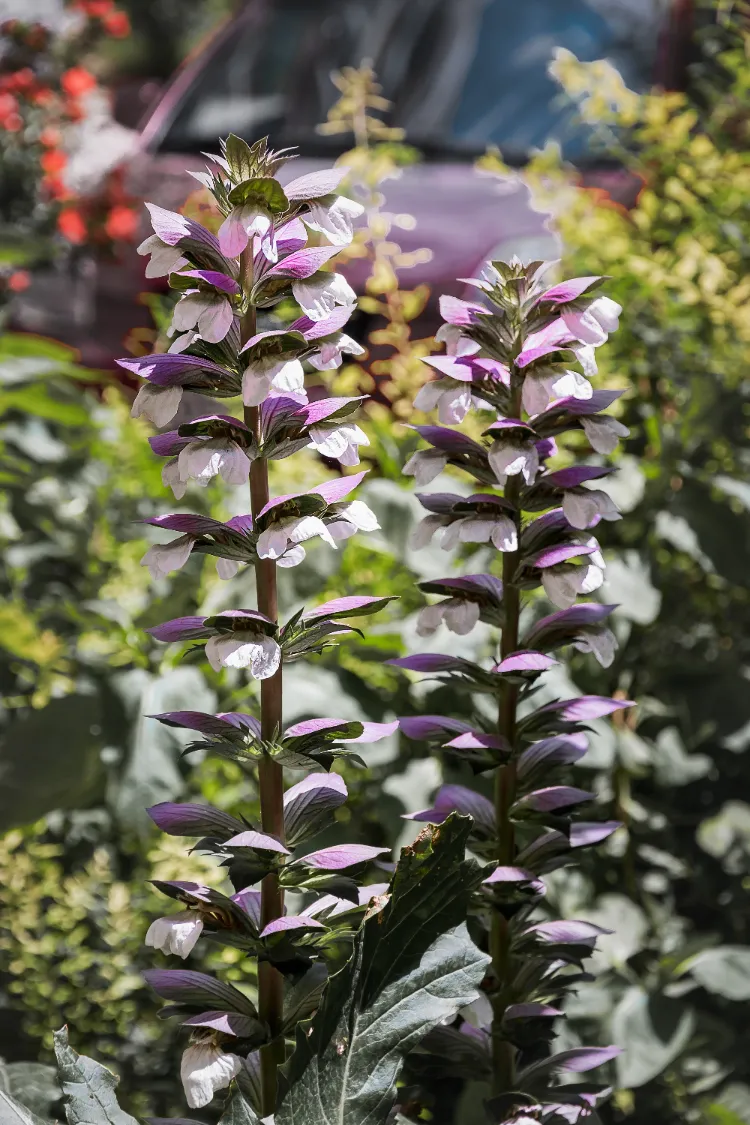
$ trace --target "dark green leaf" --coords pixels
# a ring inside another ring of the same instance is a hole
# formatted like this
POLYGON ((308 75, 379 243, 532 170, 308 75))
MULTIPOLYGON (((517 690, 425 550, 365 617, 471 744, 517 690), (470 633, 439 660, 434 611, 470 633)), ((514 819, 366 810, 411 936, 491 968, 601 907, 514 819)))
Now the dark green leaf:
POLYGON ((350 961, 330 981, 322 1003, 309 1029, 298 1027, 296 1049, 285 1070, 289 1088, 276 1115, 276 1125, 374 1125, 387 1119, 394 1100, 396 1083, 406 1053, 432 1028, 452 1018, 459 1008, 475 998, 489 958, 473 945, 463 922, 471 892, 480 877, 476 865, 463 859, 471 821, 454 815, 439 827, 429 826, 411 848, 404 849, 392 885, 390 902, 364 923, 350 961))
POLYGON ((90 1058, 78 1054, 69 1044, 67 1026, 54 1033, 54 1045, 65 1102, 68 1125, 137 1125, 136 1120, 119 1107, 115 1094, 119 1079, 110 1071, 90 1058))

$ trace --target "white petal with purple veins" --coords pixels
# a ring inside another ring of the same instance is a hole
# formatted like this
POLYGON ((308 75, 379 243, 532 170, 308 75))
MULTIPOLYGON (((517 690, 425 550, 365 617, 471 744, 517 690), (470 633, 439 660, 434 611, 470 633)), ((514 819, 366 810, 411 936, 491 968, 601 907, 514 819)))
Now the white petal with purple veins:
POLYGON ((213 669, 218 672, 222 667, 248 669, 253 677, 262 680, 274 675, 280 663, 281 650, 273 638, 256 633, 235 631, 231 634, 210 638, 206 644, 206 656, 213 669))
POLYGON ((310 446, 316 449, 321 455, 338 460, 343 466, 354 466, 360 464, 358 445, 369 445, 369 440, 361 428, 357 424, 350 423, 337 426, 318 425, 310 427, 309 434, 311 439, 310 446))
POLYGON ((305 549, 300 545, 293 545, 287 550, 281 558, 277 559, 277 564, 279 567, 288 568, 298 565, 303 561, 306 555, 305 549))
POLYGON ((576 639, 573 643, 573 647, 582 652, 589 652, 593 654, 602 667, 609 667, 613 662, 618 645, 614 633, 606 628, 588 630, 584 628, 580 630, 576 639))
POLYGON ((144 384, 140 388, 131 408, 131 416, 136 417, 144 417, 150 420, 156 427, 161 428, 167 425, 178 411, 183 396, 183 388, 179 386, 167 387, 160 387, 150 384, 144 384))
POLYGON ((433 635, 442 623, 444 614, 444 603, 437 603, 435 604, 426 606, 421 609, 418 615, 416 626, 417 635, 422 637, 433 635))
POLYGON ((141 566, 148 567, 151 577, 155 580, 182 568, 188 560, 195 542, 194 536, 183 535, 169 543, 152 545, 141 559, 141 566))
POLYGON ((180 478, 184 481, 193 478, 200 486, 206 486, 213 477, 220 473, 226 484, 237 485, 245 483, 249 477, 250 462, 244 451, 235 442, 228 439, 210 439, 203 441, 192 442, 181 450, 178 459, 180 478))
POLYGON ((166 245, 155 233, 146 239, 137 247, 137 254, 142 255, 150 255, 150 259, 145 269, 145 277, 152 278, 166 276, 188 264, 188 260, 181 255, 180 250, 176 247, 166 245))
POLYGON ((159 918, 152 922, 145 937, 145 944, 167 954, 175 954, 185 959, 193 949, 203 929, 203 922, 195 912, 188 910, 170 916, 159 918))
POLYGON ((448 462, 447 455, 438 450, 421 450, 414 453, 405 464, 403 470, 404 475, 413 476, 417 485, 421 487, 431 482, 444 470, 448 462))
POLYGON ((356 293, 341 274, 320 272, 304 280, 295 280, 292 284, 292 291, 295 299, 309 318, 314 321, 324 320, 338 305, 351 305, 357 301, 356 293))
POLYGON ((480 350, 480 345, 463 334, 459 326, 444 323, 438 330, 435 337, 436 341, 445 343, 447 355, 458 356, 473 355, 480 350))
POLYGON ((311 229, 325 235, 331 244, 338 246, 345 246, 352 242, 353 234, 353 221, 364 213, 364 205, 342 196, 328 196, 309 203, 309 212, 301 215, 302 221, 311 229))
POLYGON ((182 1055, 180 1074, 188 1106, 193 1109, 201 1108, 210 1103, 216 1091, 226 1088, 242 1069, 243 1064, 240 1058, 232 1054, 224 1053, 211 1039, 189 1045, 182 1055))
POLYGON ((223 580, 229 580, 235 576, 239 569, 239 563, 234 560, 222 558, 217 558, 216 563, 216 567, 219 578, 223 580))
POLYGON ((443 517, 433 514, 424 517, 414 528, 410 534, 409 541, 410 546, 415 550, 424 548, 430 544, 435 533, 439 529, 445 526, 443 517))
POLYGON ((179 468, 178 459, 175 457, 166 462, 162 469, 161 478, 164 485, 171 488, 176 499, 182 499, 187 489, 186 483, 181 477, 179 468))
POLYGON ((515 552, 518 548, 518 535, 516 526, 509 517, 499 516, 495 522, 493 530, 490 537, 493 544, 500 552, 515 552))
POLYGON ((478 603, 458 598, 450 598, 444 605, 444 622, 448 629, 458 635, 465 635, 470 633, 479 620, 480 614, 480 607, 478 603))
POLYGON ((620 437, 627 437, 630 431, 626 426, 611 416, 596 417, 584 416, 581 420, 581 425, 593 449, 597 452, 603 454, 610 454, 616 449, 620 437))
POLYGON ((566 491, 563 498, 563 511, 569 523, 575 528, 584 529, 593 526, 599 519, 616 520, 620 518, 620 514, 614 502, 608 494, 600 490, 582 488, 578 490, 566 491))
POLYGON ((356 529, 367 532, 378 530, 380 526, 375 514, 366 503, 360 500, 354 500, 339 508, 337 517, 353 524, 356 529))

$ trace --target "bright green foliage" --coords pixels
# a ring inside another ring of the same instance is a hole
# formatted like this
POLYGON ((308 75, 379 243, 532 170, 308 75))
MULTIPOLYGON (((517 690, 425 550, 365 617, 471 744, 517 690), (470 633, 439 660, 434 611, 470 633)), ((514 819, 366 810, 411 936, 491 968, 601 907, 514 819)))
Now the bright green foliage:
MULTIPOLYGON (((601 192, 576 189, 553 149, 544 151, 524 173, 539 207, 551 210, 564 242, 564 275, 611 274, 608 292, 626 311, 602 358, 612 384, 635 389, 622 414, 632 433, 623 450, 617 496, 628 515, 603 538, 612 558, 604 600, 621 603, 619 657, 605 674, 574 667, 578 686, 607 693, 620 684, 640 703, 637 731, 623 721, 610 739, 598 741, 595 785, 630 830, 625 845, 591 865, 584 879, 558 876, 553 893, 562 909, 617 931, 603 942, 596 968, 610 970, 595 986, 582 986, 573 1013, 582 1038, 598 1035, 623 1047, 614 1104, 603 1112, 607 1120, 681 1122, 750 1121, 750 1074, 743 1042, 750 934, 742 878, 748 871, 750 704, 746 681, 750 631, 750 598, 748 594, 750 418, 746 379, 750 360, 750 155, 748 151, 748 36, 737 5, 724 5, 725 21, 711 31, 690 92, 636 97, 617 84, 607 63, 585 64, 559 53, 555 73, 588 121, 598 125, 603 142, 642 182, 636 205, 628 212, 601 192)), ((492 155, 483 166, 499 169, 492 155)))

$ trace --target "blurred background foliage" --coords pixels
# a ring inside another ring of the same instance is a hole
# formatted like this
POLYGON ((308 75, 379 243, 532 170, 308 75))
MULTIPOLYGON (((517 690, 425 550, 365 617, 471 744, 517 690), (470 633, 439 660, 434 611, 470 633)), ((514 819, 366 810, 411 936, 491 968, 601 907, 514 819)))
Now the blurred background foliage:
MULTIPOLYGON (((641 182, 636 204, 627 212, 601 191, 584 190, 551 146, 514 174, 494 152, 480 160, 479 175, 520 175, 561 238, 564 275, 609 273, 607 292, 625 307, 620 328, 600 354, 603 380, 627 388, 621 415, 631 429, 611 488, 627 517, 605 527, 609 564, 605 600, 618 602, 619 655, 607 671, 578 655, 556 685, 559 694, 623 692, 640 702, 634 721, 597 730, 586 764, 603 812, 625 822, 607 850, 551 881, 552 907, 613 929, 596 958, 597 980, 578 990, 570 1034, 588 1042, 616 1042, 626 1050, 611 1072, 614 1100, 600 1111, 602 1122, 750 1125, 750 1069, 744 1044, 750 965, 746 896, 750 879, 748 584, 750 282, 749 40, 744 6, 721 4, 721 18, 703 33, 688 92, 631 95, 609 66, 558 53, 554 69, 562 89, 597 132, 601 146, 641 182)), ((255 785, 232 763, 181 757, 181 735, 147 720, 150 713, 181 708, 247 709, 252 688, 231 672, 219 677, 175 647, 154 650, 142 629, 165 618, 224 605, 253 604, 252 575, 219 583, 211 559, 192 559, 187 569, 153 585, 138 561, 157 533, 136 522, 177 506, 165 492, 142 425, 128 416, 132 390, 109 374, 82 368, 69 348, 31 335, 6 333, 0 341, 1 445, 0 684, 3 696, 0 820, 0 1084, 42 1116, 55 1112, 49 1029, 70 1022, 77 1049, 108 1063, 123 1076, 123 1103, 133 1112, 165 1114, 179 1110, 175 1035, 155 1018, 156 1005, 138 975, 154 958, 141 945, 149 920, 164 907, 148 878, 200 878, 206 862, 152 833, 143 807, 173 797, 206 801, 253 816, 255 785)), ((369 335, 370 356, 340 373, 339 393, 368 393, 365 499, 377 512, 383 529, 336 552, 311 549, 307 565, 281 575, 285 610, 329 596, 376 590, 400 595, 399 606, 358 640, 287 678, 287 720, 321 712, 381 720, 415 710, 457 713, 463 704, 384 667, 385 658, 425 646, 414 630, 418 578, 441 577, 449 565, 439 548, 413 553, 406 540, 420 509, 399 472, 416 441, 405 425, 430 346, 418 327, 429 293, 408 283, 410 260, 397 245, 410 217, 384 213, 380 185, 418 155, 382 125, 376 77, 367 68, 339 76, 341 100, 323 129, 352 134, 354 148, 342 159, 367 209, 366 224, 349 253, 369 262, 359 328, 369 335)), ((461 780, 454 763, 437 763, 407 741, 373 747, 366 771, 343 767, 353 800, 341 812, 348 838, 389 845, 405 838, 401 813, 425 806, 441 778, 461 780)), ((169 28, 170 69, 195 29, 170 2, 121 4, 144 42, 155 42, 154 19, 169 28)), ((187 506, 223 519, 247 508, 245 494, 211 487, 189 495, 187 506)), ((333 472, 317 459, 275 462, 274 490, 284 492, 333 472)), ((436 637, 433 645, 476 658, 487 646, 480 628, 468 638, 436 637)), ((132 338, 134 349, 157 342, 169 310, 155 297, 153 338, 132 338)), ((192 956, 194 968, 231 953, 192 956)), ((487 561, 477 552, 463 568, 481 569, 487 561)), ((123 38, 106 50, 136 50, 123 38)))

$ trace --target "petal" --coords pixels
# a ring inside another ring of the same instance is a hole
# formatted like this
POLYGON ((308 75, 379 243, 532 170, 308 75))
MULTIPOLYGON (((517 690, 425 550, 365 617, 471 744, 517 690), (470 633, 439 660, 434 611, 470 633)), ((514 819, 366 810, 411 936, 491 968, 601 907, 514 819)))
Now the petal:
POLYGON ((216 563, 216 567, 219 578, 223 580, 229 580, 235 576, 239 569, 239 564, 237 561, 223 558, 217 558, 216 563))
POLYGON ((379 523, 375 514, 364 501, 356 500, 350 502, 339 510, 339 515, 348 522, 354 524, 355 529, 368 532, 380 529, 379 523))
POLYGON ((258 406, 267 399, 271 388, 271 373, 258 374, 253 368, 249 367, 243 372, 242 383, 242 389, 243 405, 248 406, 258 406))
POLYGON ((518 548, 518 535, 516 526, 510 518, 502 516, 496 519, 494 525, 490 538, 492 543, 499 551, 506 552, 515 552, 518 548))
POLYGON ((164 388, 145 384, 140 387, 130 413, 134 417, 147 417, 157 428, 162 428, 168 424, 178 411, 183 395, 183 387, 175 386, 164 388))
POLYGON ((224 339, 232 326, 233 318, 233 312, 231 304, 225 298, 217 297, 212 300, 211 304, 202 311, 198 318, 198 328, 203 338, 209 343, 217 343, 224 339))
POLYGON ((448 462, 447 455, 437 450, 420 450, 413 454, 405 464, 403 470, 404 475, 413 476, 417 485, 421 487, 431 482, 444 470, 448 462))
POLYGON ((444 621, 449 630, 459 635, 465 635, 472 631, 480 617, 480 605, 476 602, 459 599, 450 599, 445 604, 444 621))
POLYGON ((421 637, 432 635, 439 627, 443 620, 445 607, 444 603, 435 603, 437 604, 424 606, 419 612, 416 625, 416 629, 417 635, 421 637))
POLYGON ((156 580, 173 571, 181 569, 187 562, 196 540, 190 535, 183 535, 167 544, 158 544, 152 545, 141 559, 141 565, 149 568, 152 579, 156 580))
POLYGON ((237 208, 231 211, 222 224, 218 232, 218 237, 221 251, 226 257, 233 258, 237 257, 246 249, 249 239, 248 233, 245 228, 240 213, 241 209, 237 208))

